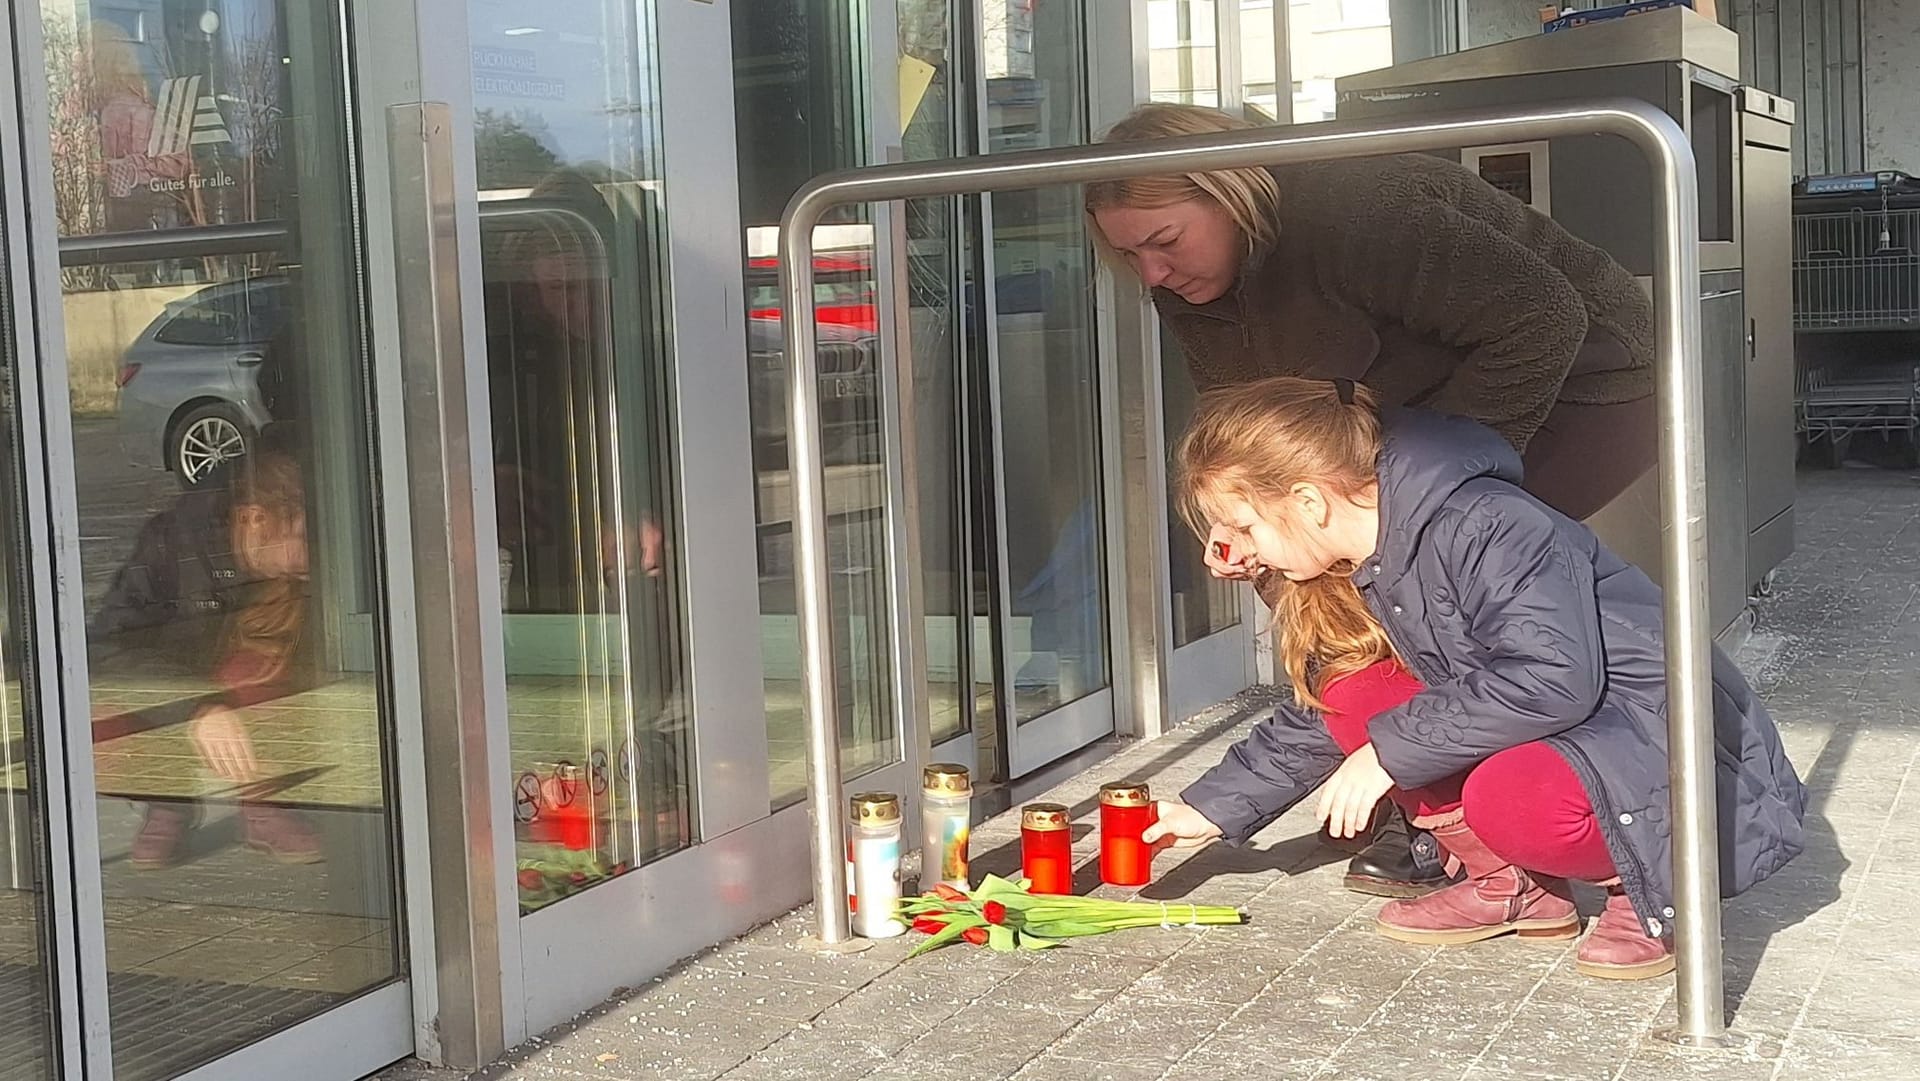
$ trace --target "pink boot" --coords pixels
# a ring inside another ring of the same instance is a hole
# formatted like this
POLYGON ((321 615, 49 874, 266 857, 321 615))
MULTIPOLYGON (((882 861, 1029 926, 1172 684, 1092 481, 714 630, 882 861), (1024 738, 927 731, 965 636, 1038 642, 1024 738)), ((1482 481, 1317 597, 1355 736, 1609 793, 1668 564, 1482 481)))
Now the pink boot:
POLYGON ((284 864, 310 864, 322 862, 324 858, 319 836, 305 818, 288 808, 254 803, 244 803, 241 809, 246 844, 284 864))
POLYGON ((1553 879, 1551 888, 1489 850, 1462 820, 1432 827, 1434 838, 1465 868, 1467 879, 1416 899, 1396 900, 1384 905, 1377 918, 1378 929, 1386 937, 1415 944, 1450 945, 1471 943, 1511 933, 1527 938, 1566 939, 1579 934, 1579 915, 1571 900, 1553 891, 1561 884, 1553 879))
POLYGON ((1609 887, 1606 907, 1577 951, 1576 967, 1581 973, 1602 979, 1637 980, 1658 977, 1674 971, 1675 963, 1670 946, 1663 940, 1648 935, 1622 888, 1616 885, 1609 887))
POLYGON ((177 861, 182 843, 197 823, 198 813, 195 807, 164 803, 148 803, 145 809, 142 824, 131 845, 130 863, 139 870, 155 870, 172 866, 177 861))

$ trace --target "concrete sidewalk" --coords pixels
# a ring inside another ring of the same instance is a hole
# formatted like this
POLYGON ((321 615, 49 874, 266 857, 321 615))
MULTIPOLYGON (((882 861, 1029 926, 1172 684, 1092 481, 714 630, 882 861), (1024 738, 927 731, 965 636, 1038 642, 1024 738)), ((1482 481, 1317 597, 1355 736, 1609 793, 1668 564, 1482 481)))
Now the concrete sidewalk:
MULTIPOLYGON (((1813 791, 1808 851, 1771 881, 1726 906, 1727 980, 1740 1046, 1724 1052, 1681 1052, 1650 1035, 1672 1019, 1672 978, 1630 985, 1591 980, 1573 971, 1573 947, 1504 940, 1461 948, 1417 948, 1382 939, 1371 927, 1379 903, 1341 890, 1342 855, 1316 843, 1310 807, 1295 809, 1247 849, 1161 855, 1144 898, 1247 906, 1248 927, 1121 933, 1054 951, 1001 955, 961 945, 903 963, 916 936, 885 942, 858 957, 826 958, 793 948, 810 924, 804 909, 709 953, 476 1075, 484 1078, 859 1081, 1020 1077, 1024 1081, 1212 1081, 1216 1079, 1411 1079, 1900 1078, 1920 1076, 1920 947, 1904 917, 1920 884, 1920 665, 1920 479, 1911 474, 1852 470, 1803 476, 1800 550, 1762 610, 1762 625, 1741 659, 1780 720, 1793 760, 1813 791)), ((1261 711, 1248 699, 1219 709, 1161 740, 1137 745, 1050 794, 1075 810, 1077 855, 1093 857, 1094 794, 1102 780, 1143 775, 1169 795, 1217 761, 1261 711)), ((983 824, 973 836, 978 872, 1017 869, 1017 813, 983 824)), ((455 1077, 415 1065, 386 1071, 384 1081, 455 1077)))

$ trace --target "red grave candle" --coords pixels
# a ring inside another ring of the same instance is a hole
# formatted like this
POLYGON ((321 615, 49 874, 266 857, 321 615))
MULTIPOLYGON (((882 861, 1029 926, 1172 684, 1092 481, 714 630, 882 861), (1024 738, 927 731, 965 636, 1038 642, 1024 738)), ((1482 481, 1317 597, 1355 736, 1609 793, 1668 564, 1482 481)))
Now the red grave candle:
POLYGON ((1034 894, 1071 895, 1073 891, 1072 841, 1067 809, 1060 804, 1034 803, 1023 808, 1021 830, 1023 876, 1029 880, 1029 891, 1034 894))
POLYGON ((1100 790, 1101 824, 1100 870, 1103 883, 1119 886, 1142 886, 1150 881, 1153 849, 1142 840, 1143 832, 1157 817, 1147 783, 1129 781, 1104 784, 1100 790))
POLYGON ((554 766, 550 776, 540 784, 541 810, 530 831, 535 839, 547 843, 557 843, 572 851, 585 851, 592 847, 593 831, 593 803, 587 779, 579 768, 568 764, 554 766))

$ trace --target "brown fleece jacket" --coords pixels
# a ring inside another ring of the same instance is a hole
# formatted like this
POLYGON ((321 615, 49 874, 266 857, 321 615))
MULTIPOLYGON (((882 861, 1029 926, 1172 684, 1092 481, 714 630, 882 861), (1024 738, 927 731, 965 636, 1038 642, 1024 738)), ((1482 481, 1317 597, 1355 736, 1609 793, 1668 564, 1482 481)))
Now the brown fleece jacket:
POLYGON ((1165 289, 1154 290, 1154 303, 1186 352, 1194 380, 1203 389, 1280 374, 1356 378, 1390 403, 1414 405, 1474 417, 1501 432, 1518 449, 1523 449, 1557 401, 1600 406, 1636 399, 1653 393, 1653 318, 1650 302, 1632 276, 1605 253, 1455 163, 1421 154, 1279 167, 1278 247, 1243 270, 1235 290, 1208 305, 1191 305, 1165 289))

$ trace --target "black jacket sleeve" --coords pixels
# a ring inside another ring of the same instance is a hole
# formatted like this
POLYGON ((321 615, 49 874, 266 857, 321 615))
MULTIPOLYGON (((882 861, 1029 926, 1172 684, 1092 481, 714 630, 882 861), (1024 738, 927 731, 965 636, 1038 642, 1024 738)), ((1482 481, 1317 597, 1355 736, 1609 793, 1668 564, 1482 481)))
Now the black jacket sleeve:
POLYGON ((1371 740, 1383 769, 1403 788, 1418 787, 1458 774, 1500 750, 1553 735, 1582 723, 1596 711, 1605 686, 1606 666, 1592 561, 1573 551, 1546 509, 1515 490, 1484 494, 1463 510, 1445 510, 1426 529, 1450 571, 1480 654, 1458 679, 1431 687, 1369 722, 1371 740))
POLYGON ((1221 762, 1181 793, 1181 799, 1222 829, 1226 842, 1240 845, 1278 818, 1329 777, 1345 758, 1317 714, 1288 703, 1277 707, 1272 717, 1257 724, 1245 738, 1231 748, 1221 762))

